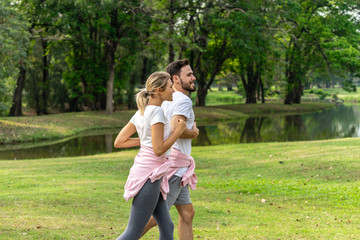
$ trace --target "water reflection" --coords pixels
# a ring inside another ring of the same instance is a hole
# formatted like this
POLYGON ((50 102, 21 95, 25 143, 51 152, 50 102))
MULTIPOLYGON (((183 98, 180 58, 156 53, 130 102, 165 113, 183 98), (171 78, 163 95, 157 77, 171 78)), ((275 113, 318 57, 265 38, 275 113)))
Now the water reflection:
POLYGON ((251 117, 247 119, 241 119, 235 122, 229 123, 223 123, 213 126, 208 126, 200 128, 200 134, 198 139, 194 141, 194 145, 201 145, 239 143, 270 142, 299 141, 328 139, 350 137, 360 137, 360 105, 352 106, 339 106, 335 108, 319 112, 299 115, 293 115, 281 116, 277 115, 271 116, 267 116, 251 117), (206 138, 206 142, 202 141, 206 138))
MULTIPOLYGON (((341 106, 320 112, 298 115, 290 115, 286 116, 280 115, 253 117, 242 119, 229 123, 224 123, 206 126, 199 126, 200 133, 197 139, 192 142, 194 146, 215 145, 233 143, 276 142, 291 141, 316 140, 349 137, 360 137, 360 105, 353 105, 351 106, 341 106)), ((9 146, 15 148, 4 150, 0 149, 0 159, 23 159, 44 158, 91 155, 102 153, 109 153, 115 151, 119 151, 119 149, 114 149, 113 145, 118 129, 113 131, 104 133, 99 133, 89 136, 81 136, 54 144, 43 146, 16 149, 19 146, 9 146)))
POLYGON ((45 158, 60 157, 79 156, 83 156, 104 153, 109 153, 113 151, 113 134, 107 134, 105 135, 85 136, 81 136, 65 141, 50 145, 27 148, 10 150, 4 151, 0 151, 0 159, 26 159, 45 158))

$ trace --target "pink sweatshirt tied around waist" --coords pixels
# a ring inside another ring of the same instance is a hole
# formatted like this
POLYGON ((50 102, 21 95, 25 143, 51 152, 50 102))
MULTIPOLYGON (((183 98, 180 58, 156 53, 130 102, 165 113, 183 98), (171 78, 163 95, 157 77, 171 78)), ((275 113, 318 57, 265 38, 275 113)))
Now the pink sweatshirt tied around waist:
POLYGON ((192 191, 196 189, 197 178, 195 172, 194 174, 195 167, 195 163, 194 159, 186 154, 181 152, 174 148, 171 149, 171 154, 169 158, 171 160, 172 164, 170 171, 168 172, 167 179, 169 179, 176 173, 178 169, 184 167, 188 167, 188 168, 187 172, 183 175, 181 183, 182 186, 186 186, 188 183, 192 191))
POLYGON ((124 188, 125 188, 124 197, 127 202, 131 197, 135 197, 149 178, 153 182, 162 178, 161 183, 160 190, 164 199, 166 199, 167 194, 169 191, 168 179, 166 176, 172 164, 171 160, 164 154, 160 156, 156 156, 153 150, 153 148, 145 146, 141 146, 139 152, 134 159, 134 163, 130 170, 128 178, 124 188))

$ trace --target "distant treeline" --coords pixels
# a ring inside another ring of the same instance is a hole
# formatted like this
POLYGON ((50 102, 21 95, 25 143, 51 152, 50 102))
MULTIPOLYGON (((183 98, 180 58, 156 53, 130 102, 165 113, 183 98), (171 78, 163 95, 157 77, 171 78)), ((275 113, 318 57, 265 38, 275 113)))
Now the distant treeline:
POLYGON ((196 105, 203 106, 209 89, 215 83, 230 87, 236 85, 238 90, 245 98, 247 103, 265 102, 265 95, 276 93, 281 95, 285 104, 300 103, 303 89, 311 84, 341 85, 350 91, 354 90, 360 71, 360 23, 359 14, 360 4, 357 0, 182 0, 17 0, 2 0, 0 7, 0 114, 22 115, 22 105, 35 110, 37 114, 47 114, 50 108, 62 111, 102 110, 112 114, 115 105, 124 104, 129 108, 134 108, 134 95, 137 88, 141 87, 149 74, 154 71, 164 70, 168 62, 188 57, 197 79, 196 105))

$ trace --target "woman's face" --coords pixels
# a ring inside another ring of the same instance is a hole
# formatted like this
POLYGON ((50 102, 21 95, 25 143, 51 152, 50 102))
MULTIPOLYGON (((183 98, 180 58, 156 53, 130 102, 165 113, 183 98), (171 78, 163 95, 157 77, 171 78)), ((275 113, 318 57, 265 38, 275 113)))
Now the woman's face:
POLYGON ((172 95, 174 91, 172 87, 172 83, 170 79, 169 78, 165 89, 162 93, 162 99, 167 101, 171 101, 173 100, 172 95))

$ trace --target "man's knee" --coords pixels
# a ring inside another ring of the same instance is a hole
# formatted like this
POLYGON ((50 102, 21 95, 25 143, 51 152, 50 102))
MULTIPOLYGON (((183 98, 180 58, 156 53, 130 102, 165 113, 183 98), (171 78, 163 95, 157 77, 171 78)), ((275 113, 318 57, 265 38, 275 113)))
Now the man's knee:
POLYGON ((181 205, 177 206, 178 211, 181 219, 186 222, 192 222, 195 215, 195 210, 192 204, 187 204, 189 205, 181 205))

